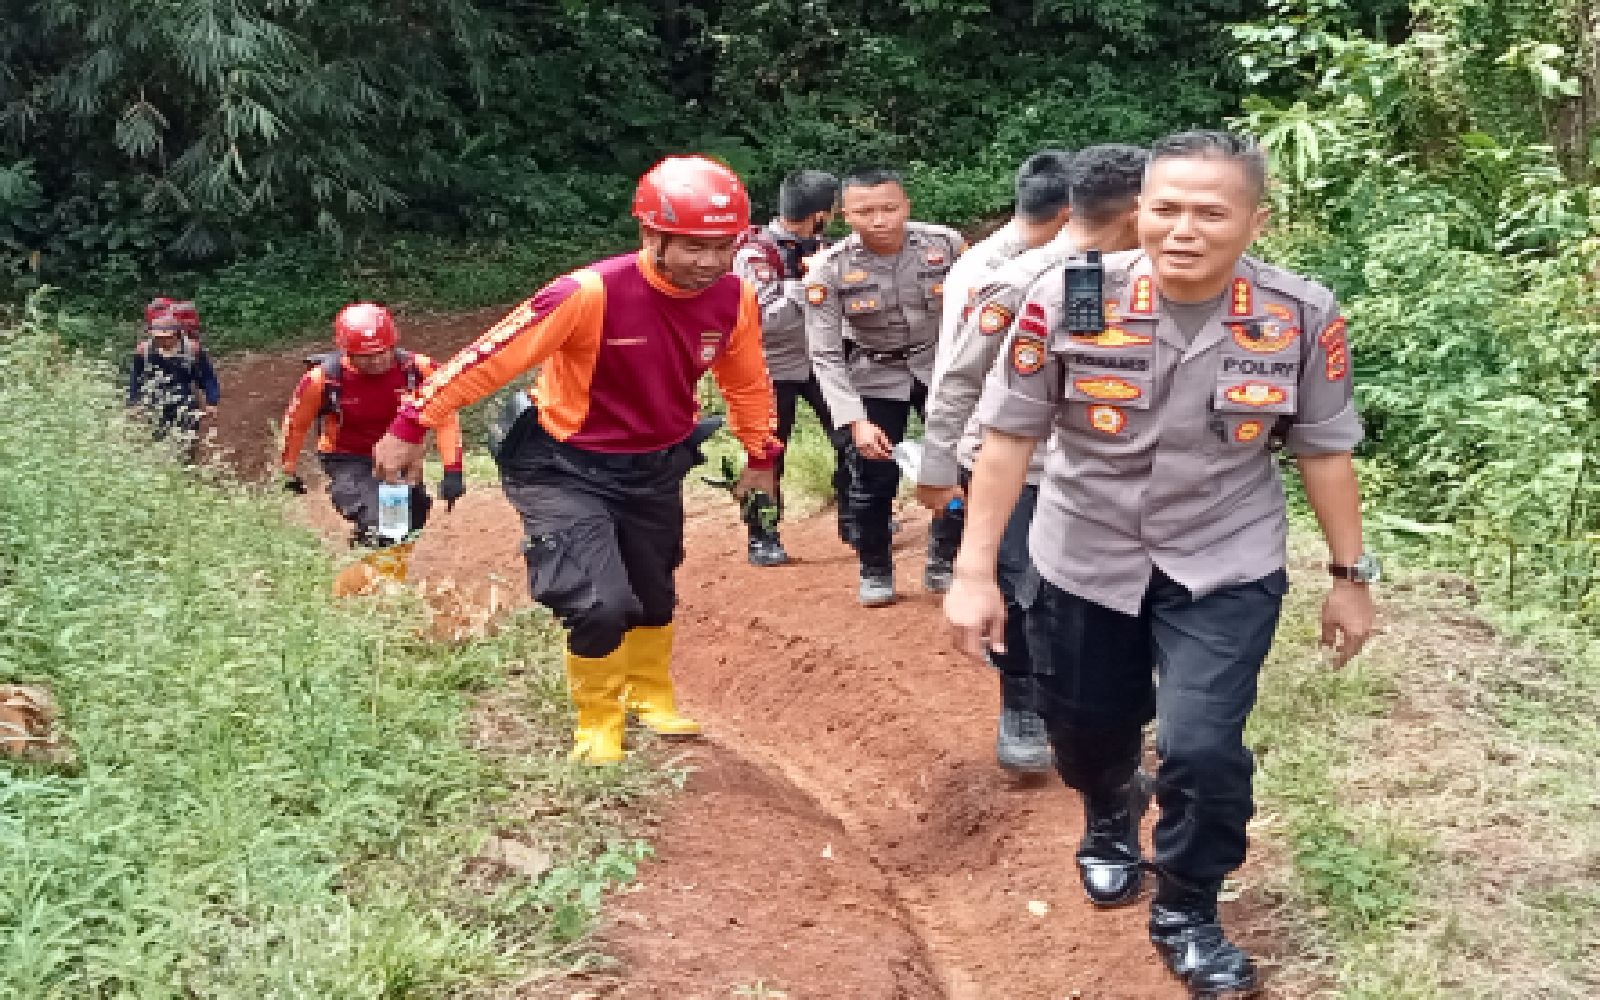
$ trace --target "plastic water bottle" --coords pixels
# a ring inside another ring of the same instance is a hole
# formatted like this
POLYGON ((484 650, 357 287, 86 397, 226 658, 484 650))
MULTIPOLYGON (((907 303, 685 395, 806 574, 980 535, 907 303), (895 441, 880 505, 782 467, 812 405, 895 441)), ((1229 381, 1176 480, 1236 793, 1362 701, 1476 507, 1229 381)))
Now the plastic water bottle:
POLYGON ((380 483, 378 489, 378 534, 389 541, 397 543, 403 541, 410 530, 410 518, 409 503, 411 487, 407 484, 380 483))

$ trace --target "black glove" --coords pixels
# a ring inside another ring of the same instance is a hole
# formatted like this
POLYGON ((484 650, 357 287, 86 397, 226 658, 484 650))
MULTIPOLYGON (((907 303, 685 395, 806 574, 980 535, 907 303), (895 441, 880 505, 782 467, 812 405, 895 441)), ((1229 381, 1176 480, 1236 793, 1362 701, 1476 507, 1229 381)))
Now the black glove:
POLYGON ((306 495, 308 491, 305 483, 298 475, 288 474, 283 478, 282 487, 285 491, 299 495, 306 495))
POLYGON ((446 471, 440 484, 439 495, 446 503, 447 511, 453 511, 453 504, 465 494, 465 489, 462 471, 446 471))

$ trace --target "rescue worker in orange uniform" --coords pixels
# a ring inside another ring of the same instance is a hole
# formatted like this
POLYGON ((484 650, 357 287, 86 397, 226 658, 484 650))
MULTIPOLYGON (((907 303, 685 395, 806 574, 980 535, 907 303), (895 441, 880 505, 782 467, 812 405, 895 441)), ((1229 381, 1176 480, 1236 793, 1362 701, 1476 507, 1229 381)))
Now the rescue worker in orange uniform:
MULTIPOLYGON (((404 395, 415 390, 437 367, 429 357, 397 347, 397 328, 388 309, 371 303, 357 303, 342 308, 334 322, 336 351, 308 358, 308 369, 297 384, 283 419, 285 431, 281 462, 285 489, 303 495, 307 488, 296 472, 302 445, 313 424, 320 424, 317 450, 334 507, 352 526, 351 544, 381 547, 390 543, 378 534, 378 480, 374 474, 372 449, 398 412, 404 395)), ((464 494, 461 433, 454 414, 439 427, 438 444, 445 471, 439 494, 450 506, 464 494)), ((425 524, 433 500, 418 481, 410 498, 411 531, 416 532, 425 524)))
POLYGON ((694 735, 700 727, 677 711, 669 670, 675 603, 674 574, 683 557, 682 479, 702 458, 694 438, 699 420, 697 384, 710 369, 727 400, 731 429, 748 456, 734 492, 774 491, 773 465, 778 455, 774 395, 763 354, 760 308, 754 287, 731 273, 738 238, 749 224, 749 198, 735 173, 703 156, 667 157, 641 178, 632 207, 641 228, 642 250, 590 264, 551 282, 443 366, 401 410, 375 452, 380 476, 416 481, 426 432, 536 366, 541 370, 533 390, 515 398, 528 406, 508 428, 497 453, 505 494, 523 518, 530 592, 567 626, 567 681, 578 714, 573 758, 599 764, 621 760, 626 713, 631 707, 646 726, 663 735, 694 735))

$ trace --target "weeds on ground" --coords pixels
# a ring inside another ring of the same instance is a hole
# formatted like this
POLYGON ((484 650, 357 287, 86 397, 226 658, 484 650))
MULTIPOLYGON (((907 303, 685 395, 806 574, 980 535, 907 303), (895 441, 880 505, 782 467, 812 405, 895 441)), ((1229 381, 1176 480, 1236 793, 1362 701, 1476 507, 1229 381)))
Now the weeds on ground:
POLYGON ((162 459, 139 426, 126 424, 108 373, 68 357, 37 317, 0 335, 0 403, 13 423, 0 445, 0 679, 46 683, 54 690, 79 761, 72 771, 0 762, 0 995, 32 998, 152 995, 331 997, 438 995, 584 960, 583 935, 604 886, 629 878, 644 849, 629 838, 614 809, 660 785, 637 763, 603 771, 566 763, 554 631, 537 615, 488 639, 443 647, 418 638, 421 608, 404 597, 333 607, 327 598, 332 563, 314 536, 286 526, 281 499, 162 459), (509 690, 554 725, 541 731, 534 722, 519 752, 477 753, 484 716, 509 690), (519 867, 487 855, 485 830, 549 860, 519 867))
MULTIPOLYGON (((1515 644, 1425 576, 1398 568, 1379 590, 1383 628, 1366 654, 1340 672, 1330 669, 1316 649, 1321 586, 1293 590, 1251 725, 1262 811, 1256 833, 1284 843, 1293 870, 1270 875, 1265 895, 1278 899, 1298 951, 1280 972, 1279 987, 1292 995, 1335 995, 1348 998, 1588 997, 1600 987, 1600 949, 1589 917, 1600 898, 1600 785, 1594 772, 1592 715, 1574 719, 1569 710, 1588 670, 1515 644)), ((1310 533, 1298 533, 1301 564, 1320 562, 1310 533)))

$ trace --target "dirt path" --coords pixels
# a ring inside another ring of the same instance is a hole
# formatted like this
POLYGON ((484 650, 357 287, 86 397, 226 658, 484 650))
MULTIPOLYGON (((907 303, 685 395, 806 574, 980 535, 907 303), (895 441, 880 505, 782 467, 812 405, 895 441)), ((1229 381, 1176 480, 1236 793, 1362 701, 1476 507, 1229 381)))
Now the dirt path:
MULTIPOLYGON (((917 590, 926 520, 911 511, 896 555, 904 600, 888 609, 864 611, 854 602, 854 565, 826 516, 786 527, 786 540, 797 564, 761 571, 744 563, 741 531, 725 498, 712 495, 693 505, 681 583, 680 643, 675 670, 683 703, 706 724, 708 736, 687 751, 695 775, 653 838, 659 856, 642 871, 639 887, 612 902, 602 937, 622 966, 615 977, 576 981, 539 996, 677 998, 750 997, 946 1000, 1151 1000, 1184 995, 1158 967, 1143 933, 1144 907, 1097 913, 1083 901, 1070 857, 1082 823, 1074 799, 1054 779, 1025 786, 1010 779, 993 763, 993 729, 998 691, 994 675, 950 651, 937 603, 917 590)), ((526 600, 517 518, 492 485, 476 484, 454 513, 431 524, 416 552, 413 575, 526 600)), ((227 364, 223 376, 242 388, 221 436, 246 471, 270 466, 269 426, 298 372, 299 351, 227 364)), ((408 329, 407 342, 443 354, 494 319, 493 312, 408 329)), ((1224 908, 1229 924, 1258 949, 1271 947, 1252 931, 1259 911, 1247 900, 1224 908)))

